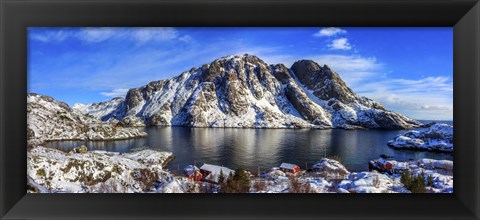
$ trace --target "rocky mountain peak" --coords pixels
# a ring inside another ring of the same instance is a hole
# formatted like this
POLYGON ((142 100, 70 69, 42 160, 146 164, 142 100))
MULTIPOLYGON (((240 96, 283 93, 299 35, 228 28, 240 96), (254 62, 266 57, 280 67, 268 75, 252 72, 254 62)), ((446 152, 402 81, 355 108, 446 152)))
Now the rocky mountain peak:
MULTIPOLYGON (((59 107, 63 110, 69 112, 71 111, 71 109, 67 103, 53 99, 52 97, 45 95, 38 94, 34 93, 28 93, 27 96, 27 101, 34 100, 36 99, 41 100, 46 103, 52 103, 52 105, 55 105, 59 107)), ((37 101, 35 101, 35 103, 40 103, 37 101)))
POLYGON ((254 55, 246 53, 242 55, 230 55, 222 57, 213 61, 213 62, 218 61, 222 62, 223 61, 231 62, 234 61, 241 61, 239 60, 246 62, 255 63, 260 62, 265 63, 265 62, 255 55, 254 55))
POLYGON ((238 80, 246 80, 249 76, 242 74, 248 69, 254 68, 258 69, 261 68, 265 70, 269 67, 265 62, 256 56, 248 54, 242 55, 236 55, 226 56, 215 60, 208 66, 208 70, 202 72, 204 80, 212 83, 215 79, 224 78, 231 81, 238 80))
POLYGON ((293 79, 293 77, 289 69, 283 64, 277 64, 273 65, 270 65, 271 70, 272 68, 272 73, 276 79, 278 79, 282 84, 286 84, 290 79, 293 79))
POLYGON ((351 103, 356 99, 356 95, 346 84, 340 77, 337 73, 331 70, 327 65, 321 66, 315 62, 311 60, 301 60, 294 63, 291 68, 297 77, 300 82, 306 86, 310 90, 312 90, 314 95, 323 100, 328 100, 334 98, 342 102, 347 103, 351 103))

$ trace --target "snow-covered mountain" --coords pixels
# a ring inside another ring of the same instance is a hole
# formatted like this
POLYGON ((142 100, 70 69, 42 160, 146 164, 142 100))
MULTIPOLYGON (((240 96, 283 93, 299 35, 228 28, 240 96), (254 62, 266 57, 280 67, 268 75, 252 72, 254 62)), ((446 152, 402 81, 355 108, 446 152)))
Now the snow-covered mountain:
POLYGON ((118 119, 122 125, 137 126, 171 125, 197 127, 299 128, 362 128, 405 129, 420 126, 420 123, 400 114, 387 110, 380 104, 368 98, 357 95, 348 87, 338 74, 325 65, 323 67, 310 60, 302 60, 295 62, 290 69, 283 64, 269 65, 254 55, 245 54, 241 56, 230 56, 221 58, 197 68, 193 68, 173 78, 151 82, 147 85, 129 90, 124 100, 118 98, 102 103, 75 106, 74 108, 86 114, 94 116, 104 121, 118 119))
POLYGON ((122 113, 120 110, 124 107, 121 106, 125 104, 125 99, 120 97, 117 97, 105 102, 104 102, 88 104, 82 104, 78 103, 74 104, 72 108, 77 110, 81 112, 83 114, 88 116, 92 116, 99 119, 103 121, 106 121, 113 118, 114 119, 121 119, 122 113))
POLYGON ((96 140, 123 139, 146 136, 146 133, 136 128, 126 128, 118 126, 114 124, 103 122, 96 118, 84 115, 78 111, 71 108, 65 103, 56 100, 48 96, 41 95, 30 93, 27 97, 27 139, 30 146, 38 145, 47 140, 96 140))

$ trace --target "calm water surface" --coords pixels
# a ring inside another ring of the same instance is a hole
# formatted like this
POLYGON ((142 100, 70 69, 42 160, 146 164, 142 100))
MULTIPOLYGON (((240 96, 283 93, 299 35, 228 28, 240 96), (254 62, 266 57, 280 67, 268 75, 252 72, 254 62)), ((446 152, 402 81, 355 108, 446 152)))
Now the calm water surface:
POLYGON ((398 130, 394 131, 382 130, 345 130, 341 129, 321 130, 299 129, 248 129, 214 128, 157 127, 144 128, 150 136, 143 138, 113 141, 61 141, 49 142, 46 146, 63 150, 67 150, 84 144, 91 150, 102 150, 120 152, 128 152, 134 148, 145 146, 163 151, 172 151, 176 158, 168 165, 168 169, 173 170, 181 169, 188 164, 197 164, 210 163, 235 168, 242 166, 247 169, 255 171, 259 168, 264 171, 274 166, 278 166, 283 162, 295 163, 303 168, 311 166, 321 158, 327 156, 338 156, 344 165, 351 171, 368 171, 368 161, 377 158, 382 154, 392 155, 397 160, 402 160, 426 158, 453 160, 453 156, 449 154, 400 150, 395 150, 387 146, 387 142, 397 135, 406 131, 398 130))

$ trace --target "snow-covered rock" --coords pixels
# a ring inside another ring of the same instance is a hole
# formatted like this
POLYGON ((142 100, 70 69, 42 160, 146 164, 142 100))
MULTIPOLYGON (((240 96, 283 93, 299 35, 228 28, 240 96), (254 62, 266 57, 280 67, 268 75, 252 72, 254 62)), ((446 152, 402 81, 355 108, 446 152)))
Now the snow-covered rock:
POLYGON ((195 127, 237 127, 260 128, 339 128, 353 129, 360 128, 405 129, 419 126, 422 124, 405 116, 387 110, 378 103, 368 98, 359 96, 352 91, 338 75, 327 66, 321 66, 310 60, 303 60, 295 62, 292 67, 288 68, 282 64, 269 65, 254 55, 245 54, 240 56, 230 56, 221 58, 197 68, 193 68, 176 77, 164 80, 154 81, 142 87, 130 89, 124 100, 116 99, 101 103, 75 106, 78 110, 104 121, 112 119, 119 120, 121 124, 131 126, 173 125, 195 127))
POLYGON ((153 150, 143 150, 138 152, 128 153, 120 153, 101 151, 90 151, 82 154, 78 153, 67 153, 54 149, 37 146, 27 152, 27 173, 30 184, 36 186, 40 192, 146 192, 155 190, 155 184, 159 181, 171 178, 171 174, 162 169, 173 156, 172 152, 161 152, 153 150))
POLYGON ((453 171, 453 161, 447 160, 438 160, 428 159, 424 158, 426 159, 420 159, 418 162, 421 164, 425 165, 434 169, 441 169, 449 171, 453 171))
POLYGON ((343 164, 342 164, 338 161, 332 159, 324 158, 312 166, 312 170, 315 172, 320 172, 326 178, 344 178, 350 174, 350 173, 343 164))
POLYGON ((396 180, 388 176, 388 175, 375 172, 361 172, 359 173, 354 173, 350 174, 348 180, 344 180, 339 184, 339 188, 344 189, 352 193, 404 193, 409 192, 403 185, 399 180, 396 180))
POLYGON ((268 173, 268 177, 271 179, 276 179, 281 176, 284 177, 287 175, 282 171, 278 169, 275 170, 272 170, 272 171, 268 173))
POLYGON ((318 193, 323 193, 330 192, 331 188, 333 185, 333 183, 326 180, 322 178, 306 178, 311 189, 311 192, 318 193))
POLYGON ((183 188, 182 184, 179 180, 175 179, 174 180, 169 182, 159 190, 159 192, 164 193, 184 193, 185 191, 183 188))
POLYGON ((50 193, 50 191, 40 184, 39 184, 33 180, 30 176, 27 176, 27 193, 50 193))
POLYGON ((389 141, 388 145, 396 149, 402 149, 423 150, 443 152, 453 152, 453 126, 446 124, 434 124, 425 131, 418 131, 414 130, 408 131, 406 133, 398 135, 394 139, 389 141))
POLYGON ((100 140, 125 139, 139 137, 145 137, 147 133, 135 128, 124 127, 104 122, 96 118, 83 115, 80 111, 70 108, 67 104, 56 100, 47 96, 30 93, 27 97, 27 139, 30 146, 38 145, 45 141, 52 140, 100 140))

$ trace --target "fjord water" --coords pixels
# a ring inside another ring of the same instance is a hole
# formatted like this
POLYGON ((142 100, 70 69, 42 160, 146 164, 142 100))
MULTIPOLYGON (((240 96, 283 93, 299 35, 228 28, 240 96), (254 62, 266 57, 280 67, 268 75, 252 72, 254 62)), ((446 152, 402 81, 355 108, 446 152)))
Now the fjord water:
POLYGON ((387 146, 387 142, 405 130, 348 130, 338 129, 322 130, 300 129, 250 129, 216 128, 159 127, 150 127, 144 129, 150 136, 143 138, 112 141, 60 141, 48 142, 46 146, 67 151, 72 148, 84 144, 91 150, 101 150, 119 152, 128 152, 134 148, 145 146, 163 151, 172 151, 176 158, 168 165, 168 169, 172 171, 180 170, 188 164, 195 164, 199 166, 205 163, 215 164, 235 168, 241 166, 252 171, 259 169, 265 171, 271 167, 278 166, 283 162, 295 163, 303 168, 310 167, 322 157, 338 156, 343 164, 351 171, 368 171, 368 161, 377 158, 382 154, 393 156, 394 159, 402 161, 410 159, 430 158, 435 159, 453 159, 451 154, 402 150, 395 150, 387 146))

